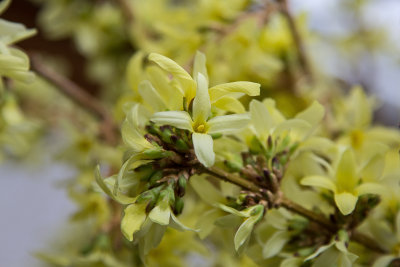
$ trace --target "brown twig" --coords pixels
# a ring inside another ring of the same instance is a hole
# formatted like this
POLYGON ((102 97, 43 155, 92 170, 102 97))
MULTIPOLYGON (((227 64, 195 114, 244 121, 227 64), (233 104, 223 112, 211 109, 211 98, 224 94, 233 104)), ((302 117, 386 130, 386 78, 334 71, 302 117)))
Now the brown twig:
MULTIPOLYGON (((339 229, 336 225, 327 219, 324 215, 315 213, 295 203, 283 196, 281 196, 279 200, 280 206, 284 207, 289 210, 305 217, 323 227, 332 233, 336 233, 339 229)), ((239 176, 225 171, 217 167, 213 167, 209 168, 204 168, 201 172, 206 173, 223 180, 234 184, 239 186, 243 188, 257 193, 262 191, 263 189, 250 181, 243 178, 239 176)), ((379 246, 374 240, 367 236, 361 233, 356 231, 351 231, 350 236, 351 240, 355 241, 370 249, 379 253, 385 253, 386 251, 379 246)))
POLYGON ((234 184, 239 186, 245 189, 255 192, 260 192, 261 188, 250 181, 246 180, 241 177, 227 172, 219 168, 215 167, 210 167, 212 168, 206 168, 202 169, 202 173, 207 173, 223 180, 234 184))
POLYGON ((99 100, 92 96, 79 86, 72 81, 63 76, 49 68, 43 63, 41 58, 36 54, 31 54, 30 59, 31 57, 32 68, 35 72, 53 84, 66 96, 72 100, 84 109, 98 117, 102 122, 100 126, 101 132, 107 142, 111 145, 115 145, 118 139, 116 133, 117 128, 113 120, 111 115, 108 111, 99 100))
POLYGON ((279 5, 280 12, 284 15, 288 23, 289 28, 294 41, 299 60, 299 63, 305 75, 311 83, 312 83, 314 79, 312 71, 307 54, 306 53, 304 43, 298 30, 297 26, 288 6, 288 0, 277 0, 277 1, 279 5))

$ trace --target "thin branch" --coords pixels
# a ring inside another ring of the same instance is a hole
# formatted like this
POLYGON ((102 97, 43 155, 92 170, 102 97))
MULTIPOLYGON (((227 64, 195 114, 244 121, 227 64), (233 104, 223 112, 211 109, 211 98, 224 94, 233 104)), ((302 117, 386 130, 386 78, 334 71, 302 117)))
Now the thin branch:
POLYGON ((297 26, 293 17, 289 10, 288 4, 288 0, 277 0, 277 1, 279 5, 280 12, 284 15, 288 23, 290 31, 294 41, 299 60, 300 65, 303 70, 304 73, 312 84, 313 80, 314 81, 313 73, 312 72, 307 54, 306 53, 304 43, 298 30, 297 26))
POLYGON ((301 215, 322 226, 332 232, 336 232, 337 231, 337 227, 335 225, 322 215, 313 212, 299 205, 284 197, 282 197, 281 200, 280 205, 291 211, 301 215))
POLYGON ((44 64, 39 56, 35 54, 31 54, 30 59, 31 57, 32 68, 35 72, 47 80, 51 83, 66 96, 76 103, 81 107, 89 112, 93 114, 97 117, 102 120, 101 128, 101 132, 108 143, 112 145, 116 144, 118 139, 116 133, 117 128, 113 120, 111 115, 108 111, 99 100, 95 98, 88 93, 82 88, 70 80, 56 72, 51 69, 44 64))
POLYGON ((215 167, 210 167, 212 168, 205 168, 201 171, 204 173, 207 173, 223 180, 232 183, 241 187, 248 190, 255 192, 260 192, 261 188, 250 181, 246 180, 241 177, 227 172, 219 168, 215 167))
MULTIPOLYGON (((279 200, 279 204, 289 210, 293 212, 303 216, 316 223, 323 227, 332 233, 335 233, 339 230, 337 226, 326 218, 326 217, 320 214, 315 213, 301 206, 282 196, 279 200)), ((255 192, 261 192, 263 189, 250 181, 243 178, 239 176, 225 171, 217 167, 212 167, 210 168, 205 168, 201 171, 204 173, 207 173, 225 181, 232 183, 241 187, 248 190, 255 192)), ((374 240, 367 236, 361 233, 353 230, 350 234, 350 238, 354 241, 359 243, 368 248, 374 251, 381 253, 387 252, 379 246, 374 240)))

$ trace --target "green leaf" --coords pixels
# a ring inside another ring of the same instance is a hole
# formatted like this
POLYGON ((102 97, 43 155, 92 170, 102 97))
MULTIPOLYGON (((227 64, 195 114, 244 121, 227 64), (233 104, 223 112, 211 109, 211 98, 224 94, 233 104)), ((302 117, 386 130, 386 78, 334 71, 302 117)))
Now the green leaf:
POLYGON ((147 202, 139 204, 137 202, 126 207, 124 211, 124 215, 121 221, 121 228, 122 232, 126 238, 130 241, 134 240, 133 239, 133 234, 140 230, 140 228, 145 220, 146 218, 146 214, 145 209, 146 211, 147 202))
MULTIPOLYGON (((224 211, 235 215, 241 217, 250 217, 249 212, 247 212, 239 211, 231 207, 227 206, 223 204, 218 203, 214 203, 214 205, 218 207, 224 211)), ((248 208, 247 210, 249 210, 248 208)))
POLYGON ((234 238, 235 251, 239 251, 241 248, 246 242, 249 239, 255 224, 261 219, 264 211, 263 207, 261 205, 257 205, 253 207, 251 207, 251 210, 255 212, 255 213, 251 215, 251 217, 245 219, 245 220, 241 225, 237 231, 234 238))

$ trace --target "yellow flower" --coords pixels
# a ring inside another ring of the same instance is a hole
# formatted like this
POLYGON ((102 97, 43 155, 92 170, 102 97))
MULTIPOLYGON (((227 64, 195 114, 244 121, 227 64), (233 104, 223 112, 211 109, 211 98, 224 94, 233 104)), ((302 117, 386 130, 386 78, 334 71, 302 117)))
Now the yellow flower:
POLYGON ((193 132, 192 137, 195 153, 198 159, 204 166, 209 167, 213 165, 215 160, 215 154, 213 150, 213 140, 210 134, 217 133, 223 133, 228 132, 242 128, 246 126, 250 119, 247 114, 236 114, 221 116, 210 118, 211 114, 211 105, 208 87, 208 82, 204 74, 198 73, 197 82, 197 92, 193 102, 192 115, 185 111, 167 111, 155 113, 151 119, 154 122, 158 124, 167 124, 181 129, 185 129, 193 132))
POLYGON ((300 183, 303 185, 318 187, 330 190, 334 193, 334 199, 337 206, 342 214, 345 215, 352 213, 356 205, 359 196, 366 194, 382 194, 385 189, 381 184, 373 182, 363 182, 362 178, 370 178, 371 174, 375 174, 376 175, 375 179, 379 177, 383 169, 380 162, 371 159, 360 171, 357 171, 357 167, 353 151, 348 148, 342 148, 337 166, 336 167, 329 177, 318 175, 309 176, 302 179, 300 183))

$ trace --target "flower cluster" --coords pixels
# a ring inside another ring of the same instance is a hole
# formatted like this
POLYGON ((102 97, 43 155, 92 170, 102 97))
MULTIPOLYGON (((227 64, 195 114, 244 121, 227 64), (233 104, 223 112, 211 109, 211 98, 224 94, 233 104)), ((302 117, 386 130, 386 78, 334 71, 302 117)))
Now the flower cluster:
MULTIPOLYGON (((103 180, 97 171, 97 182, 110 197, 126 206, 121 224, 122 231, 128 240, 138 242, 141 258, 146 261, 146 254, 159 243, 168 226, 181 230, 196 231, 203 239, 216 230, 214 225, 236 229, 234 244, 236 251, 251 255, 257 247, 263 251, 261 257, 252 259, 259 263, 299 264, 313 262, 316 266, 332 255, 339 264, 350 264, 358 258, 346 245, 353 241, 350 234, 367 219, 367 215, 384 196, 386 187, 381 181, 385 177, 384 162, 391 159, 388 144, 399 146, 399 140, 385 139, 378 143, 363 144, 363 154, 345 142, 347 133, 343 133, 336 141, 327 138, 324 127, 325 108, 316 101, 289 120, 277 109, 273 99, 251 100, 247 113, 242 103, 237 100, 244 95, 255 96, 259 94, 259 85, 248 82, 235 82, 209 87, 205 56, 198 51, 194 59, 192 75, 170 59, 158 54, 150 54, 142 76, 150 78, 139 83, 136 104, 127 106, 127 117, 122 127, 122 136, 127 148, 123 165, 118 174, 103 180), (198 218, 198 225, 189 227, 184 225, 176 217, 185 213, 184 207, 185 199, 193 197, 188 185, 208 204, 204 218, 198 218), (291 203, 300 199, 303 206, 321 210, 310 217, 300 217, 287 211, 296 211, 303 215, 301 209, 293 208, 291 203), (207 180, 208 176, 220 178, 233 184, 217 183, 219 191, 207 180), (157 241, 147 245, 155 233, 157 241), (307 250, 298 251, 306 243, 307 250), (323 223, 314 225, 313 220, 323 223)), ((361 103, 366 103, 366 95, 358 95, 361 103)))

